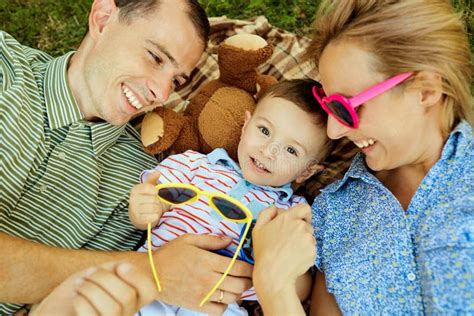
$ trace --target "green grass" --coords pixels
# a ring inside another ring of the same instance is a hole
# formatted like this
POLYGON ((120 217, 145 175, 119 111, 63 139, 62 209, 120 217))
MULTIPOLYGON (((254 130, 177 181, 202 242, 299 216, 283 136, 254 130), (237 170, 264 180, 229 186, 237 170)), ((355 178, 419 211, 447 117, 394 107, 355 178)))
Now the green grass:
MULTIPOLYGON (((86 30, 87 22, 87 17, 92 0, 0 0, 0 29, 7 31, 24 44, 32 47, 36 47, 53 55, 60 55, 77 47, 86 30)), ((199 0, 210 16, 220 16, 225 15, 231 18, 237 18, 244 19, 259 15, 265 15, 272 24, 289 31, 302 35, 309 35, 310 27, 319 0, 199 0)), ((472 6, 472 0, 453 0, 454 5, 459 9, 464 11, 464 19, 470 33, 470 39, 472 48, 472 35, 474 28, 474 12, 472 6)))

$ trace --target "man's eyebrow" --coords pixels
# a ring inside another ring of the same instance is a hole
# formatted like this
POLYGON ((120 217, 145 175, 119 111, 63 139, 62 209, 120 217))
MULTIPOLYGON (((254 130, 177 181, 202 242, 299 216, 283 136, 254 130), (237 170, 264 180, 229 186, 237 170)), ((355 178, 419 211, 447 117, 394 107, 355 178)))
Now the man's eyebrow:
MULTIPOLYGON (((167 58, 171 61, 171 62, 175 68, 179 68, 179 65, 176 60, 167 49, 160 44, 151 40, 147 40, 147 42, 154 46, 156 46, 154 47, 168 57, 167 58)), ((182 76, 187 82, 189 78, 189 75, 188 75, 183 72, 179 75, 182 76)))

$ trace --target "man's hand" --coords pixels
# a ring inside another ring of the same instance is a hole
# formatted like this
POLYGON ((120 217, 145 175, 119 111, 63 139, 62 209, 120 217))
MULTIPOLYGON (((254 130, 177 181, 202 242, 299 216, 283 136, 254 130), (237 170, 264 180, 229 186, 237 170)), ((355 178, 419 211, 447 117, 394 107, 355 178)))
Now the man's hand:
POLYGON ((134 226, 141 230, 147 229, 147 224, 150 223, 152 227, 156 226, 163 213, 169 210, 169 205, 160 201, 157 196, 156 183, 160 175, 159 171, 150 174, 144 183, 136 185, 131 190, 129 201, 129 216, 130 220, 134 226))
POLYGON ((219 288, 203 306, 199 307, 200 302, 216 283, 226 269, 231 259, 208 251, 225 248, 232 240, 228 237, 223 237, 207 235, 200 235, 186 234, 162 246, 154 254, 158 275, 161 281, 162 289, 158 299, 164 302, 192 309, 211 314, 222 314, 229 304, 237 301, 243 292, 251 287, 252 265, 241 261, 236 261, 229 274, 219 288), (218 301, 223 291, 222 301, 218 301))

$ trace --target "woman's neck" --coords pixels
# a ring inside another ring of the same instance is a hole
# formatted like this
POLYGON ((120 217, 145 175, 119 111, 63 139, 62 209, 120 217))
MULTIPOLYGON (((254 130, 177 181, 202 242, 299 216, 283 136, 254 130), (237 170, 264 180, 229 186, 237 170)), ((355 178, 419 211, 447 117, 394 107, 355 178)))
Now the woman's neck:
POLYGON ((406 166, 391 170, 386 170, 375 173, 375 175, 398 200, 402 206, 404 210, 407 210, 414 195, 427 173, 426 169, 415 166, 406 166))

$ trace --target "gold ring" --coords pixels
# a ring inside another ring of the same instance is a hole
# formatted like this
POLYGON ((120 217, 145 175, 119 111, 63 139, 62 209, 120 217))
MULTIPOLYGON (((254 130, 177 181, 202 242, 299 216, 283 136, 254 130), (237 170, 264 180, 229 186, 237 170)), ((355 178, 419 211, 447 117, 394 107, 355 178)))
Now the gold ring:
POLYGON ((224 293, 221 289, 220 291, 220 295, 218 299, 218 303, 222 303, 224 297, 224 293))

